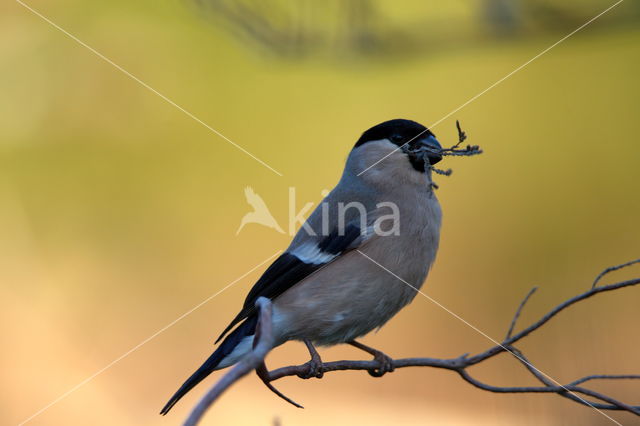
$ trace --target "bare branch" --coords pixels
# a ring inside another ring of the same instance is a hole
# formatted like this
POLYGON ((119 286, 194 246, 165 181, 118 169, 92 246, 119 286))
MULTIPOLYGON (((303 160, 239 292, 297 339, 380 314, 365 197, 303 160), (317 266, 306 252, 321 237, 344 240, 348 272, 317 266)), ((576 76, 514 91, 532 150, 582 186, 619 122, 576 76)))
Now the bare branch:
POLYGON ((482 353, 471 358, 472 364, 475 364, 506 350, 506 347, 511 345, 517 342, 539 328, 563 310, 576 303, 601 293, 635 285, 640 284, 640 278, 630 280, 594 288, 582 294, 567 300, 553 309, 536 322, 531 325, 510 338, 503 341, 501 345, 497 345, 482 353))
MULTIPOLYGON (((640 417, 640 405, 631 405, 599 392, 580 386, 590 381, 605 380, 640 379, 640 375, 631 374, 621 375, 589 375, 575 380, 565 385, 555 382, 535 367, 514 344, 541 327, 562 311, 581 301, 601 293, 639 285, 640 277, 600 287, 595 286, 601 277, 610 272, 640 262, 636 260, 625 264, 608 268, 599 275, 591 289, 558 305, 538 320, 514 335, 515 326, 524 307, 535 291, 535 287, 526 295, 516 311, 503 342, 473 356, 466 354, 451 359, 423 358, 385 359, 391 370, 412 367, 430 367, 454 371, 465 381, 477 388, 494 393, 522 393, 555 394, 580 404, 601 410, 612 410, 625 411, 640 417), (482 382, 471 375, 468 370, 475 365, 494 357, 503 352, 510 353, 540 382, 540 386, 497 386, 482 382), (578 395, 589 397, 590 401, 578 395)), ((276 390, 270 383, 285 377, 296 376, 305 379, 313 377, 320 378, 326 373, 337 371, 352 370, 374 371, 383 367, 380 360, 363 361, 349 360, 322 362, 319 356, 313 357, 315 350, 310 349, 313 359, 305 364, 288 366, 269 371, 264 366, 264 358, 273 345, 273 339, 271 328, 271 302, 261 297, 257 303, 260 313, 253 351, 217 383, 195 407, 185 425, 192 426, 196 424, 209 406, 227 389, 236 381, 253 369, 257 370, 261 378, 269 388, 288 401, 299 406, 276 390)))
POLYGON ((529 299, 537 289, 537 287, 533 287, 525 297, 516 311, 516 312, 513 318, 508 331, 506 335, 505 340, 508 340, 511 336, 512 334, 517 321, 525 305, 529 299))
POLYGON ((591 380, 606 379, 606 380, 613 379, 640 379, 640 375, 591 375, 582 378, 570 383, 569 386, 576 386, 583 383, 591 380))
POLYGON ((599 281, 606 275, 611 272, 616 271, 635 264, 640 263, 640 259, 636 259, 625 263, 607 268, 600 273, 596 278, 593 283, 592 288, 595 288, 599 281))
POLYGON ((294 406, 298 408, 304 408, 304 407, 285 395, 280 391, 272 385, 270 375, 269 377, 269 372, 264 362, 256 368, 256 372, 258 376, 263 382, 268 389, 287 402, 294 406))

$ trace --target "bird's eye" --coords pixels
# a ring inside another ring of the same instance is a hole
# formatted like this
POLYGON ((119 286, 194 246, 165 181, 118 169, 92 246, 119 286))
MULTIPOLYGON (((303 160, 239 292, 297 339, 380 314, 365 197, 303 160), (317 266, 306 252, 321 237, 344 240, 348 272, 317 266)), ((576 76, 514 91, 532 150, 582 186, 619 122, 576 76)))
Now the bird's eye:
POLYGON ((394 135, 390 137, 392 141, 397 143, 398 142, 402 142, 403 138, 401 135, 394 135))

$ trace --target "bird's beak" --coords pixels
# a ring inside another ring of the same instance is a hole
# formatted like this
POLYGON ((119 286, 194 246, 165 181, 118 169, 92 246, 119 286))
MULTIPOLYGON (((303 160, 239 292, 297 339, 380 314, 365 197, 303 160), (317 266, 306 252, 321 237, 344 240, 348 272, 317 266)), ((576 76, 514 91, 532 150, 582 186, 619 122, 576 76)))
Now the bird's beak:
POLYGON ((441 154, 442 147, 438 141, 433 135, 423 137, 419 138, 416 142, 416 148, 426 154, 430 165, 434 165, 443 159, 441 154))

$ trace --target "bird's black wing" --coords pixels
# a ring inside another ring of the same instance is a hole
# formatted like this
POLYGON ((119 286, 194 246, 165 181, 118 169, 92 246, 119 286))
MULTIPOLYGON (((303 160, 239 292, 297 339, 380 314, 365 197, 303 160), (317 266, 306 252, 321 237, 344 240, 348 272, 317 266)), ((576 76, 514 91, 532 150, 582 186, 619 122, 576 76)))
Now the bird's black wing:
POLYGON ((266 297, 273 300, 294 285, 332 261, 337 257, 357 244, 359 238, 362 234, 360 227, 349 223, 341 233, 335 230, 327 236, 320 239, 316 246, 311 246, 309 252, 317 256, 304 256, 294 250, 286 252, 273 262, 252 288, 246 298, 242 309, 217 339, 216 343, 221 339, 238 323, 252 315, 255 311, 255 302, 260 297, 266 297))

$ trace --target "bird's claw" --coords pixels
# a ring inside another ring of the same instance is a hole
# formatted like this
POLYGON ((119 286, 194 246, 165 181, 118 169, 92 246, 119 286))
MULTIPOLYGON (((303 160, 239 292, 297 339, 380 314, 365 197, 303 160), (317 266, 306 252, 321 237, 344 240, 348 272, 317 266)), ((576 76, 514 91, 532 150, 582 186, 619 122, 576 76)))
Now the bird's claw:
POLYGON ((394 372, 393 360, 388 356, 382 352, 377 352, 374 356, 374 361, 376 361, 380 364, 378 368, 368 370, 368 373, 373 377, 381 377, 388 372, 394 372))
POLYGON ((303 373, 298 374, 298 378, 299 377, 303 379, 308 379, 313 377, 318 378, 322 378, 324 373, 323 368, 323 363, 321 358, 319 354, 313 345, 310 340, 303 340, 309 351, 311 358, 308 362, 304 364, 308 369, 303 373))
POLYGON ((304 364, 307 368, 305 372, 298 374, 298 377, 305 379, 314 378, 312 377, 318 378, 322 378, 324 373, 323 370, 323 363, 320 361, 314 359, 310 359, 307 363, 304 364))

